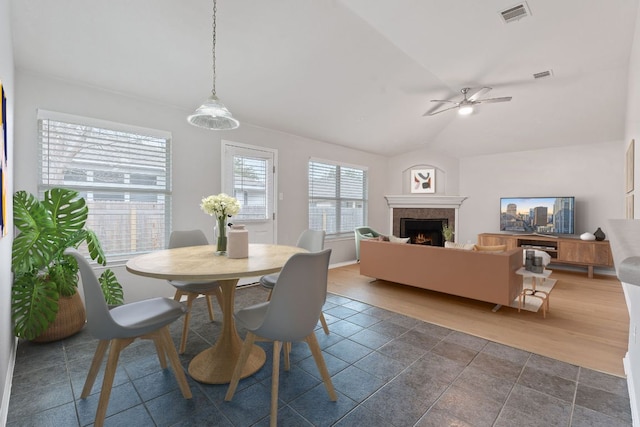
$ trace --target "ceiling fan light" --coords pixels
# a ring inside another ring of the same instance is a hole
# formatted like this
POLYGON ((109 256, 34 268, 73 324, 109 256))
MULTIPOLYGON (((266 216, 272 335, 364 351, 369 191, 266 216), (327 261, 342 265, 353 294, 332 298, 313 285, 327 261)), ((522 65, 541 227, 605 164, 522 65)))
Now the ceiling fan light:
POLYGON ((472 113, 473 111, 474 110, 472 105, 463 105, 459 107, 458 112, 459 115, 468 115, 472 113))
POLYGON ((203 102, 201 106, 197 108, 195 112, 187 118, 188 122, 199 127, 214 130, 231 130, 239 127, 239 121, 233 118, 229 111, 219 99, 215 95, 211 95, 208 99, 203 102))

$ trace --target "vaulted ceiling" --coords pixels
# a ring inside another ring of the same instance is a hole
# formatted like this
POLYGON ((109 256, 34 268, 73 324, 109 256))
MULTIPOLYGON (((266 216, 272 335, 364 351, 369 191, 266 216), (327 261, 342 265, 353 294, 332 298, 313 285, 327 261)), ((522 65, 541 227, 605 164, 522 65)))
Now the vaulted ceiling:
MULTIPOLYGON (((520 3, 510 0, 218 0, 217 10, 217 94, 238 120, 244 122, 388 156, 427 147, 456 157, 623 140, 629 59, 632 44, 638 0, 526 0, 531 15, 506 25, 499 12, 520 3), (459 100, 463 86, 478 89, 485 86, 494 88, 485 97, 513 96, 512 102, 479 105, 471 116, 461 117, 454 110, 428 117, 422 114, 439 106, 430 99, 459 100), (535 80, 532 74, 552 69, 552 77, 535 80)), ((176 107, 189 114, 210 94, 212 74, 211 36, 212 0, 11 0, 14 49, 17 73, 27 70, 176 107)))

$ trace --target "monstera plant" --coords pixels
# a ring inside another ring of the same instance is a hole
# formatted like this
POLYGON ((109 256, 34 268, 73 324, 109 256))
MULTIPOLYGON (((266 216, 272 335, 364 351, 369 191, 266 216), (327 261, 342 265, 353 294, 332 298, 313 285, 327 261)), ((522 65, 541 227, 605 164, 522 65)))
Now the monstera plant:
MULTIPOLYGON (((16 336, 32 340, 43 334, 56 319, 61 298, 74 296, 77 292, 78 280, 78 266, 74 258, 63 253, 66 248, 77 248, 86 242, 90 258, 102 265, 106 265, 106 258, 97 236, 93 231, 85 227, 88 215, 88 207, 84 198, 80 197, 78 191, 62 188, 54 188, 45 192, 43 201, 25 191, 17 191, 14 195, 13 203, 14 211, 14 224, 19 232, 14 238, 12 256, 12 268, 14 275, 12 294, 12 316, 14 323, 14 332, 16 336)), ((105 299, 108 304, 117 305, 123 302, 122 288, 111 270, 106 269, 99 278, 105 299)))

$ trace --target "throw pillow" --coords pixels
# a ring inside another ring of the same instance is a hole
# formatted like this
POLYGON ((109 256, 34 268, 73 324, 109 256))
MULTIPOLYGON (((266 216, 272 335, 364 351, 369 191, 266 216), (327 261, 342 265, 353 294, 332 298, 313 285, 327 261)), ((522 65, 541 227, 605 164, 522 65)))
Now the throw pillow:
POLYGON ((474 249, 475 251, 494 252, 502 252, 506 251, 506 245, 498 245, 488 246, 474 245, 474 249))
POLYGON ((466 250, 473 250, 475 246, 473 243, 459 243, 447 241, 445 241, 445 248, 459 249, 466 250))
POLYGON ((371 233, 364 233, 363 232, 362 237, 369 238, 374 238, 374 235, 371 233))
POLYGON ((410 239, 411 238, 402 238, 391 235, 389 236, 389 240, 390 242, 401 243, 408 243, 410 239))

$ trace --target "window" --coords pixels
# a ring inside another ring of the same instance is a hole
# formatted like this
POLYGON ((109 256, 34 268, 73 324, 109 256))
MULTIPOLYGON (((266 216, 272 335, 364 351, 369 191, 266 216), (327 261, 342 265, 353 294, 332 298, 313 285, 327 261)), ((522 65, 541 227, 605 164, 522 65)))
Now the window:
POLYGON ((355 227, 366 225, 367 219, 367 169, 364 167, 333 163, 325 161, 311 159, 309 163, 309 228, 325 230, 328 238, 351 236, 355 227))
POLYGON ((269 176, 268 159, 253 157, 236 154, 233 157, 233 196, 241 203, 241 210, 237 216, 238 220, 244 221, 249 220, 264 220, 269 218, 270 213, 268 209, 268 192, 267 192, 269 176))
POLYGON ((55 187, 64 187, 76 190, 86 199, 89 209, 89 218, 87 224, 98 236, 109 261, 127 258, 135 254, 144 253, 165 248, 170 231, 171 193, 170 174, 170 150, 171 134, 167 132, 141 128, 99 120, 40 110, 38 115, 40 157, 39 167, 40 173, 39 190, 40 196, 48 189, 55 187))

